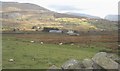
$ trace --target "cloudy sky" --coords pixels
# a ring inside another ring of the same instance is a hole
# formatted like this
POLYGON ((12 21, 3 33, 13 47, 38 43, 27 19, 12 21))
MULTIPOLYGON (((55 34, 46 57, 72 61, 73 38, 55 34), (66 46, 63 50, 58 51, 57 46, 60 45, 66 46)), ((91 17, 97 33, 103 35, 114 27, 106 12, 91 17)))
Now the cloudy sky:
POLYGON ((62 13, 67 12, 81 13, 88 14, 101 17, 102 18, 104 18, 106 15, 110 14, 114 14, 112 15, 117 14, 118 14, 118 3, 120 0, 0 0, 1 1, 14 2, 27 3, 31 3, 36 4, 51 10, 54 11, 62 13))

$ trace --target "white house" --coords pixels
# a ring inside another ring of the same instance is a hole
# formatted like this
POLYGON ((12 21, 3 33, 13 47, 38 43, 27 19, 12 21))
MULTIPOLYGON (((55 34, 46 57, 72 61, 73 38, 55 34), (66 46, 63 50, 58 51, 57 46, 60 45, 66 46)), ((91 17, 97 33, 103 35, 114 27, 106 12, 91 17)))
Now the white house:
POLYGON ((49 30, 50 33, 62 33, 64 31, 60 30, 49 30))

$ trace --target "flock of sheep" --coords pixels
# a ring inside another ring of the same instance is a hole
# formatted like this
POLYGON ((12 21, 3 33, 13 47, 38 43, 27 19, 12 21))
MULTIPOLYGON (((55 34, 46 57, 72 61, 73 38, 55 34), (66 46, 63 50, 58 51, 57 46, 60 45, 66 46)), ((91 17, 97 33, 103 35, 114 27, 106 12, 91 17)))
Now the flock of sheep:
MULTIPOLYGON (((14 62, 15 60, 11 58, 10 57, 9 62, 14 62)), ((57 45, 63 45, 63 43, 61 42, 57 45)), ((43 43, 45 42, 40 42, 41 45, 45 44, 43 43)), ((36 42, 32 40, 32 41, 29 42, 34 43, 36 42)), ((74 45, 72 42, 70 45, 74 45)))
MULTIPOLYGON (((61 42, 59 43, 57 44, 59 45, 63 45, 63 43, 61 42)), ((36 41, 31 41, 29 42, 34 43, 36 41)), ((40 42, 40 44, 44 44, 44 42, 40 42)), ((69 44, 72 45, 74 45, 74 43, 69 44)))

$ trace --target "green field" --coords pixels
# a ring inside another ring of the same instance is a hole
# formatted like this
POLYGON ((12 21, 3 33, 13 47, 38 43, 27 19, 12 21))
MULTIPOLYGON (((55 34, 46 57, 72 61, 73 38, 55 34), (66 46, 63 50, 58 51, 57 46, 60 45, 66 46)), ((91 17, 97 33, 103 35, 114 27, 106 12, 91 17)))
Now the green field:
MULTIPOLYGON (((89 46, 84 44, 78 44, 80 45, 76 44, 74 45, 66 44, 60 45, 56 44, 52 44, 48 43, 41 44, 38 42, 31 43, 31 41, 30 43, 31 38, 29 39, 15 37, 14 35, 3 35, 3 46, 2 44, 3 48, 2 46, 3 54, 3 69, 46 69, 50 67, 50 66, 54 64, 59 67, 66 61, 70 59, 84 60, 82 59, 86 58, 90 58, 94 56, 95 54, 96 53, 103 49, 106 49, 103 46, 105 44, 97 43, 101 45, 102 46, 97 47, 96 46, 97 44, 90 45, 91 47, 90 49, 89 46), (11 58, 15 60, 14 62, 9 62, 9 58, 10 60, 11 58)), ((35 40, 34 39, 34 38, 31 39, 35 40)))

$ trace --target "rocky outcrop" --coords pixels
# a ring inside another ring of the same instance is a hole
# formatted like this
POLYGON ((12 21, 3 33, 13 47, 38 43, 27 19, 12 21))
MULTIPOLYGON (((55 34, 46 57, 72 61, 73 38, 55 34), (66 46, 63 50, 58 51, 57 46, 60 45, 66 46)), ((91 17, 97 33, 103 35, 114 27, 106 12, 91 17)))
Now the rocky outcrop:
POLYGON ((61 68, 64 69, 82 69, 83 66, 81 62, 77 60, 73 59, 69 60, 63 64, 61 68))

